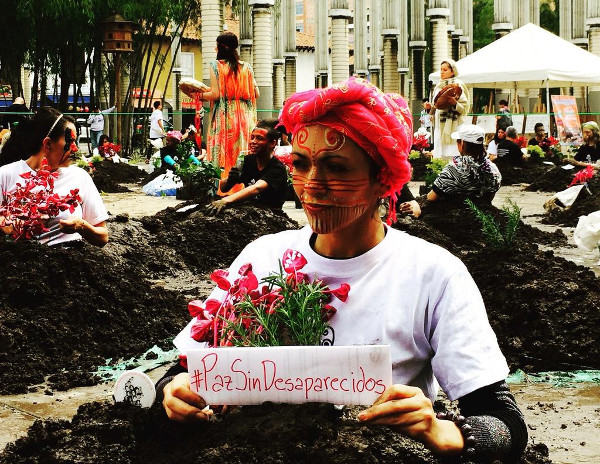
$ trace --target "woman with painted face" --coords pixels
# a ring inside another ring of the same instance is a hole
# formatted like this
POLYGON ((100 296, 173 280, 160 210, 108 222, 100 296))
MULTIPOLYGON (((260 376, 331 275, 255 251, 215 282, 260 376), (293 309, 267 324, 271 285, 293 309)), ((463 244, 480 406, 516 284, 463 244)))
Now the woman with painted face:
MULTIPOLYGON (((43 107, 30 120, 20 124, 14 137, 11 135, 9 151, 18 160, 0 167, 0 203, 4 201, 5 192, 13 191, 17 183, 24 183, 21 174, 36 172, 41 168, 45 159, 51 171, 59 173, 54 182, 54 192, 60 195, 67 195, 71 190, 78 189, 81 201, 73 212, 64 211, 58 216, 49 220, 46 226, 51 230, 37 237, 38 242, 50 245, 65 244, 71 245, 83 239, 94 245, 103 246, 108 242, 108 232, 106 222, 108 215, 99 193, 88 173, 71 163, 77 151, 75 126, 72 118, 62 114, 53 108, 43 107)), ((11 227, 2 227, 5 233, 11 233, 11 227)))
POLYGON ((467 114, 470 108, 468 89, 458 77, 459 74, 457 66, 454 60, 449 59, 442 61, 440 67, 440 75, 441 79, 435 87, 433 93, 435 114, 434 115, 434 158, 450 158, 459 155, 455 141, 451 139, 451 134, 456 131, 459 126, 467 122, 467 114), (445 106, 441 110, 435 98, 445 89, 454 85, 460 87, 460 95, 456 98, 452 96, 449 106, 445 106))
MULTIPOLYGON (((351 289, 347 299, 330 321, 327 344, 344 345, 386 344, 391 347, 393 382, 373 405, 359 414, 359 420, 366 424, 382 424, 419 441, 440 456, 458 456, 465 453, 471 460, 517 462, 527 442, 527 430, 522 416, 505 382, 508 368, 488 321, 481 296, 466 268, 458 259, 442 248, 392 228, 383 222, 378 212, 381 203, 389 199, 390 205, 387 223, 393 223, 396 197, 410 177, 409 153, 412 141, 412 118, 406 103, 398 94, 385 94, 363 79, 351 78, 330 88, 310 90, 292 95, 284 106, 280 122, 293 133, 293 185, 307 215, 309 226, 262 237, 248 245, 229 268, 229 274, 235 276, 242 265, 252 262, 252 269, 259 279, 278 269, 280 258, 287 249, 297 250, 308 260, 303 272, 321 279, 332 288, 348 282, 351 289), (439 383, 450 399, 459 401, 462 416, 436 416, 432 407, 439 383)), ((190 390, 190 376, 176 367, 156 385, 158 392, 164 394, 163 404, 169 418, 183 422, 207 420, 212 413, 202 398, 190 390)), ((178 337, 178 348, 183 352, 199 345, 193 340, 188 325, 178 337)), ((223 299, 225 293, 217 288, 209 298, 223 299)))

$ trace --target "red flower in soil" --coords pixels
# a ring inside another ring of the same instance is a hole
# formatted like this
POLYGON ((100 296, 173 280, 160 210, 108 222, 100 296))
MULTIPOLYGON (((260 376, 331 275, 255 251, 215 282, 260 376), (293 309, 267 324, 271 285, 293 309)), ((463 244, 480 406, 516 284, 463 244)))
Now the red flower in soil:
POLYGON ((210 276, 211 280, 216 283, 219 288, 223 290, 230 290, 231 284, 227 278, 229 273, 225 270, 217 269, 210 276))
POLYGON ((307 263, 307 261, 301 253, 291 249, 287 249, 284 253, 282 261, 283 268, 287 273, 291 273, 299 270, 303 268, 307 263))
POLYGON ((569 187, 571 186, 583 184, 593 178, 595 174, 595 170, 590 164, 583 169, 576 173, 569 187))
POLYGON ((521 148, 526 148, 527 146, 528 141, 527 140, 524 136, 519 136, 516 140, 517 145, 521 148))

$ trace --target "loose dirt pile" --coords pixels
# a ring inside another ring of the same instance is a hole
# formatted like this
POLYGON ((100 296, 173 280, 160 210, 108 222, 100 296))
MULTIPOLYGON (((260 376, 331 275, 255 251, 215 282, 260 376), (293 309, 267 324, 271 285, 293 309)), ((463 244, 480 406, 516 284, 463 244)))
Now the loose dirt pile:
POLYGON ((562 225, 572 227, 576 226, 580 216, 584 215, 588 215, 593 212, 600 210, 600 175, 596 174, 587 184, 582 190, 572 206, 566 209, 556 209, 551 211, 543 220, 544 223, 562 225))
MULTIPOLYGON (((91 403, 81 407, 72 422, 60 421, 35 422, 27 437, 9 446, 0 458, 0 463, 15 464, 35 462, 70 463, 145 463, 152 464, 180 462, 205 463, 255 463, 270 464, 293 463, 368 463, 421 464, 442 462, 433 457, 423 446, 383 426, 365 426, 358 423, 354 411, 338 411, 332 405, 308 404, 299 406, 266 404, 254 407, 245 407, 209 423, 190 425, 169 422, 159 405, 148 411, 128 406, 91 403)), ((551 464, 545 445, 530 446, 520 463, 551 464)))
POLYGON ((95 163, 92 178, 98 190, 102 192, 113 193, 124 192, 131 191, 120 183, 127 183, 131 184, 139 182, 148 175, 145 171, 127 163, 115 163, 110 160, 104 160, 99 163, 95 163))
POLYGON ((261 235, 295 227, 295 223, 285 216, 249 207, 226 211, 218 218, 204 215, 204 206, 180 214, 173 208, 139 221, 120 216, 109 223, 112 238, 103 250, 86 244, 76 248, 50 247, 24 242, 14 243, 4 236, 0 243, 0 279, 3 289, 0 295, 0 393, 6 394, 26 391, 30 387, 40 383, 49 375, 50 388, 62 389, 98 382, 91 373, 108 358, 115 360, 140 355, 156 344, 164 348, 171 348, 170 340, 188 322, 187 302, 206 293, 208 276, 216 267, 226 267, 247 243, 261 235), (165 283, 179 281, 183 284, 175 290, 164 288, 165 283))
MULTIPOLYGON (((0 388, 3 393, 22 391, 50 376, 50 388, 64 388, 98 381, 90 373, 107 358, 139 356, 154 344, 165 346, 188 320, 187 300, 207 296, 210 287, 207 276, 214 268, 226 266, 246 244, 261 235, 298 226, 286 217, 250 207, 230 208, 218 217, 206 216, 202 204, 180 213, 181 205, 137 221, 120 215, 110 222, 111 242, 102 250, 85 245, 79 249, 48 248, 29 243, 0 242, 0 280, 5 290, 0 296, 0 388)), ((265 462, 380 462, 424 463, 436 462, 424 448, 384 428, 358 426, 354 420, 325 405, 247 407, 213 423, 190 427, 169 423, 158 406, 148 411, 104 404, 85 404, 72 422, 56 421, 37 422, 27 437, 7 449, 0 462, 120 463, 125 462, 265 462)), ((469 210, 440 202, 424 209, 422 220, 403 219, 396 227, 446 247, 464 261, 479 286, 488 309, 489 318, 512 370, 519 368, 532 371, 586 367, 600 368, 600 350, 595 333, 600 321, 600 284, 591 271, 538 249, 537 243, 564 245, 567 239, 561 233, 547 234, 522 224, 516 243, 508 250, 494 250, 480 232, 480 226, 469 210)), ((540 444, 521 462, 548 463, 547 450, 540 444)), ((486 210, 503 222, 502 212, 489 206, 486 210)))

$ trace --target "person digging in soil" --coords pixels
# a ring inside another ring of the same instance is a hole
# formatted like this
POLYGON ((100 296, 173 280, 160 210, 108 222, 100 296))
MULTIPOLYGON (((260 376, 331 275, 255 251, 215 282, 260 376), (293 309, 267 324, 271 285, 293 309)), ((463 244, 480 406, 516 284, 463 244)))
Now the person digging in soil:
MULTIPOLYGON (((168 168, 174 171, 179 168, 180 160, 181 157, 178 152, 178 147, 182 140, 182 135, 180 131, 168 131, 166 137, 166 146, 160 149, 161 165, 161 170, 165 172, 168 168)), ((190 153, 186 160, 193 164, 199 165, 200 163, 193 153, 190 153)))
MULTIPOLYGON (((54 193, 61 195, 68 194, 76 188, 81 199, 73 213, 68 210, 63 211, 55 218, 50 219, 47 224, 50 231, 37 237, 38 242, 50 245, 73 245, 83 239, 92 244, 102 247, 108 242, 108 230, 105 222, 108 218, 108 214, 100 195, 88 173, 79 167, 70 165, 73 155, 77 150, 75 143, 75 127, 73 118, 62 114, 50 107, 43 107, 31 119, 19 125, 9 142, 9 150, 22 153, 26 158, 0 167, 0 205, 4 202, 5 194, 14 190, 17 183, 25 183, 21 175, 27 173, 34 173, 40 169, 45 158, 51 171, 58 172, 58 176, 54 181, 54 193)), ((3 232, 8 234, 12 233, 12 226, 2 228, 3 232)))
MULTIPOLYGON (((229 275, 235 276, 240 268, 250 262, 258 280, 279 269, 279 259, 286 249, 296 250, 306 258, 305 274, 318 276, 329 287, 347 282, 351 289, 347 299, 330 321, 331 333, 327 345, 387 344, 391 347, 394 385, 389 386, 373 405, 359 414, 359 420, 366 425, 381 424, 421 442, 439 456, 466 455, 470 460, 516 462, 526 446, 527 430, 523 417, 504 379, 509 371, 488 321, 480 293, 464 265, 446 250, 387 226, 377 212, 382 201, 390 200, 388 224, 394 221, 396 196, 410 177, 408 157, 412 139, 412 118, 406 102, 398 94, 385 94, 365 80, 353 77, 332 87, 295 93, 284 104, 281 123, 293 133, 293 185, 306 213, 309 226, 262 237, 248 245, 229 267, 229 275), (435 415, 432 404, 437 395, 437 381, 452 401, 457 399, 463 416, 435 415)), ((207 421, 213 413, 202 398, 191 390, 189 375, 175 365, 157 384, 157 393, 164 394, 163 405, 168 417, 181 422, 207 421)), ((202 345, 191 338, 190 325, 177 337, 189 348, 202 345)), ((226 292, 216 289, 209 298, 223 299, 226 292)))
POLYGON ((236 167, 232 167, 227 178, 221 179, 219 185, 220 191, 227 192, 239 183, 244 184, 244 188, 232 194, 211 203, 208 208, 212 214, 217 214, 225 208, 235 204, 250 200, 258 205, 270 208, 281 209, 284 203, 287 187, 287 173, 284 165, 273 153, 280 135, 278 131, 266 123, 261 125, 261 120, 250 134, 249 153, 244 159, 241 171, 236 167))
POLYGON ((500 187, 501 181, 501 174, 496 165, 489 160, 483 144, 485 137, 485 133, 483 129, 475 125, 469 124, 462 124, 457 131, 451 134, 452 139, 456 140, 458 149, 461 155, 456 157, 444 167, 432 185, 432 189, 427 195, 427 201, 436 201, 442 198, 456 198, 460 199, 471 198, 490 203, 500 187))

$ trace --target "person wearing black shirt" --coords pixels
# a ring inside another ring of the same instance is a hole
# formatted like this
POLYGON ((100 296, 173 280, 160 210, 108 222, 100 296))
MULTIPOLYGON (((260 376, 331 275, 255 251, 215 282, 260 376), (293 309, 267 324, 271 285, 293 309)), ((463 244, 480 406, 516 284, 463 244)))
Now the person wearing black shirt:
POLYGON ((504 163, 515 165, 520 165, 523 159, 523 154, 519 146, 516 142, 517 138, 517 132, 515 127, 509 126, 506 130, 506 138, 498 144, 497 154, 497 158, 496 162, 499 164, 504 163))
POLYGON ((231 169, 228 177, 221 180, 219 185, 221 191, 229 191, 236 183, 243 183, 245 188, 233 194, 212 202, 208 208, 215 214, 219 212, 224 208, 236 203, 252 200, 257 204, 271 208, 280 209, 284 203, 287 186, 287 172, 282 162, 272 155, 280 134, 271 127, 256 127, 250 135, 249 148, 249 153, 244 159, 241 172, 235 167, 231 169))
POLYGON ((18 96, 11 105, 7 107, 6 113, 10 113, 4 116, 4 121, 8 129, 12 130, 22 121, 27 118, 27 115, 23 113, 29 113, 30 111, 27 107, 23 98, 18 96))
POLYGON ((528 146, 540 146, 546 154, 550 151, 550 144, 549 140, 546 136, 546 132, 542 123, 536 123, 534 127, 535 136, 531 138, 528 142, 528 146))
POLYGON ((582 124, 582 133, 584 141, 584 144, 580 146, 577 153, 573 159, 569 160, 570 163, 576 166, 585 167, 588 165, 592 165, 595 169, 599 169, 597 164, 593 165, 600 159, 600 132, 598 124, 592 121, 582 124))

